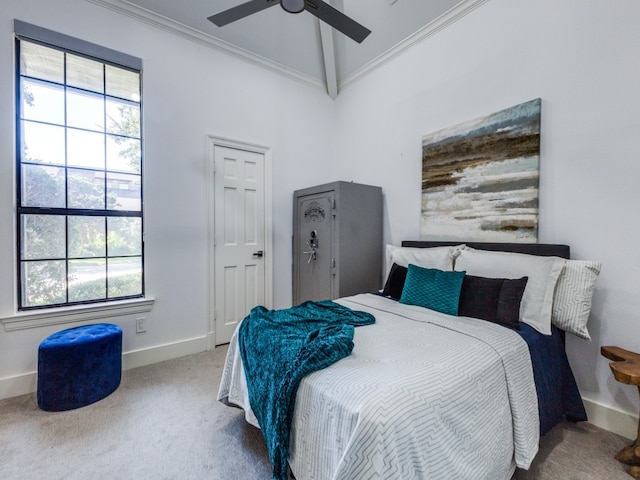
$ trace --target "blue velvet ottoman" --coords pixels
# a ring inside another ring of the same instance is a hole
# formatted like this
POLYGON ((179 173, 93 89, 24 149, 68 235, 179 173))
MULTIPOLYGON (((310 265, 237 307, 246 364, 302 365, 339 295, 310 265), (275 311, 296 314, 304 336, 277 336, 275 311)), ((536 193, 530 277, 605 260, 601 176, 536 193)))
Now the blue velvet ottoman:
POLYGON ((39 407, 46 411, 61 411, 75 409, 99 401, 113 392, 120 385, 122 368, 122 331, 119 326, 111 324, 94 324, 67 329, 51 335, 41 342, 38 352, 37 398, 39 407))

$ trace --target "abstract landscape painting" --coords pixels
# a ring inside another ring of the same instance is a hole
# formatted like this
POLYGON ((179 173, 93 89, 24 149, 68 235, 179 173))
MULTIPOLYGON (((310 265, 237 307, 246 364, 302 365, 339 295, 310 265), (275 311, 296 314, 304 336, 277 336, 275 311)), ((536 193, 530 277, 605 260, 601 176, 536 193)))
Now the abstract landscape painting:
POLYGON ((422 195, 420 237, 425 240, 440 240, 536 243, 538 233, 538 201, 541 99, 537 99, 424 136, 422 144, 422 195))

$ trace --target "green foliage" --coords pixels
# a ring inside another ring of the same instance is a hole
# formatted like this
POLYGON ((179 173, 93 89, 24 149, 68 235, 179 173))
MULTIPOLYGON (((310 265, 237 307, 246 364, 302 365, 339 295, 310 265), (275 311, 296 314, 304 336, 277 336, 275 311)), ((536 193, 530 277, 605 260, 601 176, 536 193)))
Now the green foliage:
POLYGON ((109 298, 111 299, 129 296, 138 295, 142 294, 142 276, 141 272, 131 274, 115 276, 109 279, 108 296, 105 287, 105 279, 101 278, 77 283, 70 287, 70 301, 80 301, 97 300, 109 298))
POLYGON ((142 224, 140 218, 114 218, 109 218, 108 241, 109 254, 112 256, 123 255, 137 255, 141 254, 142 248, 141 242, 142 224))
POLYGON ((64 174, 64 170, 58 167, 40 166, 23 166, 22 171, 22 196, 23 206, 60 207, 65 206, 64 174))
POLYGON ((116 298, 125 296, 138 295, 142 294, 142 272, 132 274, 117 276, 109 280, 109 287, 108 298, 116 298))
POLYGON ((108 119, 110 123, 109 127, 109 131, 121 136, 114 138, 115 142, 120 145, 127 144, 126 148, 120 151, 119 155, 127 159, 127 162, 134 173, 140 173, 140 165, 141 153, 140 142, 130 142, 131 138, 140 139, 140 108, 126 105, 119 105, 118 110, 120 115, 118 119, 114 118, 110 116, 108 119))
POLYGON ((23 294, 24 299, 23 303, 27 306, 39 306, 63 303, 66 302, 66 286, 64 264, 63 262, 35 262, 28 265, 27 272, 26 288, 23 294))
POLYGON ((34 96, 33 92, 30 91, 29 87, 30 85, 26 83, 21 83, 21 94, 23 102, 27 105, 31 107, 35 106, 34 105, 34 96))

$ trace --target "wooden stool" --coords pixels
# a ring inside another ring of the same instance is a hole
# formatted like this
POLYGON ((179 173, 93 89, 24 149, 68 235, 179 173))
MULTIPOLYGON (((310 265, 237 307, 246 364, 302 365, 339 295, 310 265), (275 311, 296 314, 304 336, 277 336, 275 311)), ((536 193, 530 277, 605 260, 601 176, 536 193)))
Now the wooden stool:
MULTIPOLYGON (((631 385, 636 385, 640 395, 640 354, 635 353, 615 346, 603 346, 601 349, 601 354, 614 362, 609 364, 615 379, 619 382, 631 385)), ((640 480, 640 421, 639 421, 637 438, 632 444, 624 448, 614 457, 621 462, 631 466, 629 474, 636 479, 640 480)))

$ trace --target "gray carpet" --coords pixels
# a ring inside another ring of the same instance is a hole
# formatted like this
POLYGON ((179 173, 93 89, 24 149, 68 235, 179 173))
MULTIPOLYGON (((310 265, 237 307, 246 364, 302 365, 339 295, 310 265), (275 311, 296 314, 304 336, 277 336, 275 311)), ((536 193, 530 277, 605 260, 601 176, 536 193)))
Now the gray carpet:
MULTIPOLYGON (((223 405, 215 400, 226 348, 220 347, 215 350, 124 372, 121 385, 112 395, 92 405, 67 412, 49 413, 38 410, 34 393, 0 401, 0 477, 4 480, 121 480, 139 479, 214 480, 270 480, 270 467, 260 431, 246 424, 241 410, 223 405)), ((612 456, 629 441, 587 424, 556 426, 541 442, 541 449, 530 471, 517 471, 513 478, 519 480, 543 479, 548 480, 627 480, 631 478, 612 456)))

